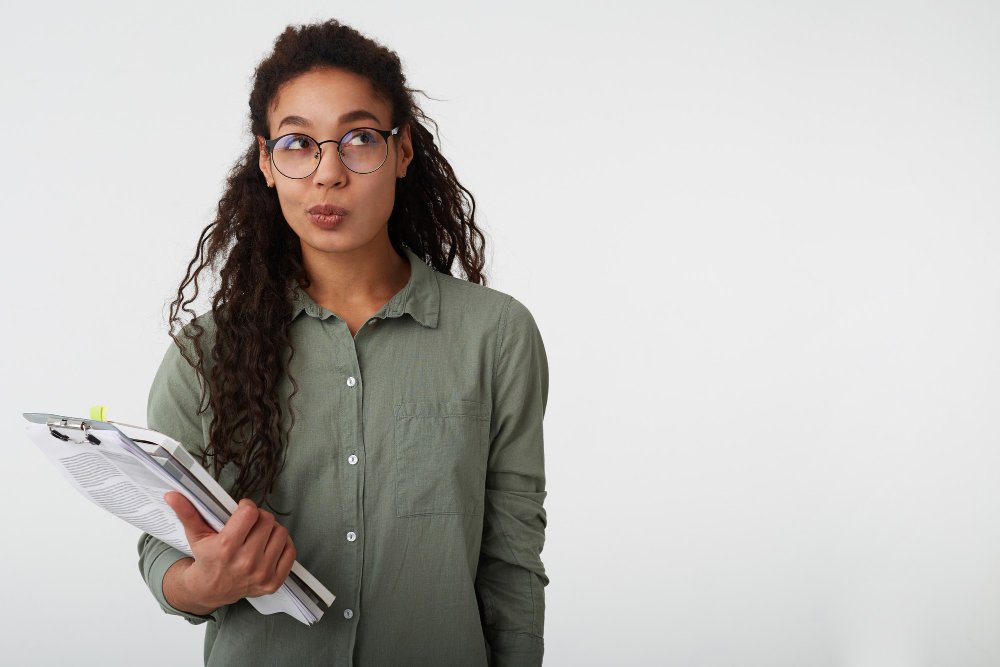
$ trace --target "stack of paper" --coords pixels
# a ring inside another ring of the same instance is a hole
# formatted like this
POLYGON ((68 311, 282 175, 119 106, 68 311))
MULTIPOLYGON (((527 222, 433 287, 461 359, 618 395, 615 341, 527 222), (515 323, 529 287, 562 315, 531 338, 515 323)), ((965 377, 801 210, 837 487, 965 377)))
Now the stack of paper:
MULTIPOLYGON (((181 522, 162 497, 169 490, 178 491, 188 498, 212 528, 219 532, 237 506, 236 502, 198 462, 178 442, 163 434, 150 429, 117 423, 26 412, 28 435, 49 459, 81 494, 97 505, 188 555, 191 551, 181 522)), ((262 614, 283 612, 310 626, 320 619, 336 597, 296 561, 288 577, 280 589, 273 594, 247 599, 262 614)))

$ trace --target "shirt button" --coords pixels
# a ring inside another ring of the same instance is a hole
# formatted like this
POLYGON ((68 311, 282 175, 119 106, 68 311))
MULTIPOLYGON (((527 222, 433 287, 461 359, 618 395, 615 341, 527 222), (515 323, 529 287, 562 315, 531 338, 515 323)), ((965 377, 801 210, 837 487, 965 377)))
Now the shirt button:
POLYGON ((355 532, 351 531, 346 534, 347 539, 349 542, 353 542, 357 539, 355 538, 357 537, 355 532))
POLYGON ((358 463, 358 458, 356 455, 352 454, 348 457, 348 462, 350 465, 354 465, 358 463))
POLYGON ((347 386, 350 387, 354 387, 356 384, 356 379, 352 376, 347 379, 347 386))
POLYGON ((346 620, 347 619, 351 619, 353 616, 353 611, 350 609, 345 609, 343 613, 346 620))

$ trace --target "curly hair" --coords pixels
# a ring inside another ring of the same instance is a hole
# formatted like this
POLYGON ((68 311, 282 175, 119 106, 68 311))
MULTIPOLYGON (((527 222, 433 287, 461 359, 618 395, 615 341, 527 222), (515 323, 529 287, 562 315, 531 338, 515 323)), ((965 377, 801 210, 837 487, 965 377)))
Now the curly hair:
POLYGON ((288 433, 282 432, 283 408, 279 388, 286 375, 292 388, 289 401, 299 389, 288 368, 294 352, 290 342, 290 287, 309 287, 298 237, 284 219, 275 190, 269 189, 259 168, 257 135, 268 137, 267 110, 282 84, 315 68, 336 67, 366 77, 378 94, 391 103, 392 126, 409 124, 414 156, 405 179, 396 179, 395 204, 387 223, 390 242, 400 255, 405 245, 437 271, 450 275, 457 259, 466 280, 485 285, 484 264, 485 237, 474 221, 475 201, 439 150, 426 124, 437 126, 416 103, 413 94, 424 91, 408 88, 398 54, 334 19, 320 23, 287 27, 275 40, 273 52, 256 66, 249 101, 250 144, 229 172, 214 220, 203 230, 169 312, 170 336, 199 376, 202 389, 200 412, 212 409, 209 436, 200 459, 218 479, 226 465, 234 463, 238 472, 231 490, 235 498, 258 493, 264 505, 283 465, 288 433), (199 277, 204 269, 218 270, 218 288, 210 301, 215 332, 210 353, 211 367, 206 374, 204 328, 190 306, 199 295, 199 277))

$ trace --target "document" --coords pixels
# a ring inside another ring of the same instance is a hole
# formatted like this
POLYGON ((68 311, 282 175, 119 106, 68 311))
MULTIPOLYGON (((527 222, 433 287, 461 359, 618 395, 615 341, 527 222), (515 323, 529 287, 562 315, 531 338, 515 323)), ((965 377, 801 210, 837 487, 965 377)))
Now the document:
MULTIPOLYGON (((89 501, 188 555, 191 551, 181 522, 162 498, 167 491, 178 491, 188 498, 211 527, 219 532, 237 506, 236 502, 178 442, 152 429, 110 422, 36 413, 26 413, 28 435, 60 473, 89 501)), ((284 584, 275 593, 247 599, 262 614, 284 612, 308 626, 316 623, 336 597, 296 561, 284 584)))

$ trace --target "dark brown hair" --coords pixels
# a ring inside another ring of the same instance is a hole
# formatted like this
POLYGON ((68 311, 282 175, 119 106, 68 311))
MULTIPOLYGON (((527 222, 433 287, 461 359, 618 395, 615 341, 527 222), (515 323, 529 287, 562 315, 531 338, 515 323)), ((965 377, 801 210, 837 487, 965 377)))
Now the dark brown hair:
MULTIPOLYGON (((231 170, 213 222, 204 229, 169 312, 171 336, 202 381, 201 411, 211 407, 210 434, 201 458, 217 478, 227 464, 234 463, 238 471, 231 492, 236 498, 259 493, 264 504, 282 465, 288 438, 282 430, 283 408, 278 389, 294 353, 289 342, 290 286, 308 286, 299 240, 282 215, 276 191, 268 188, 259 167, 256 134, 268 138, 267 111, 281 85, 316 67, 335 67, 366 77, 377 93, 391 104, 391 126, 409 125, 414 155, 405 177, 396 181, 395 204, 387 225, 391 243, 401 255, 404 244, 439 272, 450 275, 456 259, 467 280, 485 285, 484 264, 485 237, 474 221, 475 199, 458 181, 449 163, 441 154, 425 122, 438 126, 415 104, 414 93, 424 91, 408 88, 398 55, 335 19, 321 23, 287 27, 275 42, 273 51, 256 67, 249 102, 250 145, 231 170), (218 288, 211 301, 215 333, 210 353, 211 367, 206 375, 203 335, 205 330, 189 305, 199 296, 199 275, 207 268, 218 269, 218 288)), ((298 384, 289 376, 294 397, 298 384)))

